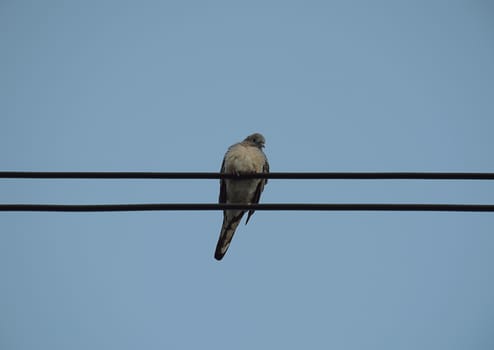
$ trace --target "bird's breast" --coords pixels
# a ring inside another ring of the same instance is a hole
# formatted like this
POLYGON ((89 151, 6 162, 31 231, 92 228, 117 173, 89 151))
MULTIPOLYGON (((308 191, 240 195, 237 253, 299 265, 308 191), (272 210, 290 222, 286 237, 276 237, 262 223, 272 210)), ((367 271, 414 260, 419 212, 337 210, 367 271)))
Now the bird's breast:
POLYGON ((225 171, 229 173, 243 173, 262 172, 263 165, 265 160, 263 153, 258 149, 254 147, 245 147, 240 145, 232 149, 227 153, 226 158, 225 167, 225 171))

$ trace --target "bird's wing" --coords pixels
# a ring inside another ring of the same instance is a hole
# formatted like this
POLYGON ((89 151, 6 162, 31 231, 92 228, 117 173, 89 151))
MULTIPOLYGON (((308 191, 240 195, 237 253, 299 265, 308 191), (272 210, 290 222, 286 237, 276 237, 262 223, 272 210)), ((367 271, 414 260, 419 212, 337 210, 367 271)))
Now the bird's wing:
MULTIPOLYGON (((226 184, 225 179, 220 179, 220 186, 219 199, 219 203, 226 203, 226 184)), ((226 154, 223 160, 220 172, 223 173, 225 172, 225 164, 226 154)))
MULTIPOLYGON (((268 180, 269 179, 260 179, 260 181, 258 182, 256 190, 253 197, 251 201, 252 204, 258 204, 260 200, 261 193, 263 192, 265 184, 267 184, 268 180)), ((269 164, 266 156, 262 152, 264 160, 264 161, 262 165, 261 172, 264 173, 269 173, 269 164)), ((251 216, 254 214, 255 210, 249 210, 245 225, 246 224, 247 224, 251 216)))

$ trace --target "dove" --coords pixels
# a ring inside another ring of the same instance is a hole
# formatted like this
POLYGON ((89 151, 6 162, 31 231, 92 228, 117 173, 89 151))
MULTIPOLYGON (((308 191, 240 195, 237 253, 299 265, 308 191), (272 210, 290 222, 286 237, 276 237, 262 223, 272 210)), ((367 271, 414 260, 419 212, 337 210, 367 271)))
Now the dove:
MULTIPOLYGON (((265 140, 264 136, 259 133, 255 133, 245 138, 242 142, 239 142, 229 147, 224 157, 221 168, 222 173, 238 174, 255 173, 269 173, 269 164, 266 156, 263 151, 265 140)), ((259 204, 260 196, 268 179, 257 179, 221 179, 220 184, 219 203, 252 204, 259 204)), ((218 242, 216 248, 214 258, 220 260, 223 258, 228 249, 234 234, 246 210, 223 210, 223 221, 218 242)), ((245 224, 247 224, 250 218, 253 214, 255 210, 249 210, 245 224)))

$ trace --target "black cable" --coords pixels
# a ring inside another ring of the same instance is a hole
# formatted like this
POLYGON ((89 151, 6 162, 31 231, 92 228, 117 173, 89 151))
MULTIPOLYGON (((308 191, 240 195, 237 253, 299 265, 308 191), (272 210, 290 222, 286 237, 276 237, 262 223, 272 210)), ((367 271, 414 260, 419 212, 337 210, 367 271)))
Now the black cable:
POLYGON ((251 178, 286 179, 374 179, 394 179, 398 180, 405 179, 428 180, 494 180, 494 173, 454 172, 274 172, 267 174, 244 174, 240 175, 216 173, 217 172, 59 172, 17 171, 0 171, 0 178, 39 179, 192 179, 251 178))
POLYGON ((494 212, 494 205, 476 204, 391 204, 387 203, 377 204, 327 203, 315 204, 317 203, 297 203, 281 204, 277 203, 245 205, 237 204, 181 203, 159 203, 155 204, 110 204, 88 205, 41 204, 0 204, 0 211, 25 211, 48 212, 82 212, 137 211, 185 211, 239 209, 243 209, 268 210, 273 211, 277 210, 290 211, 432 211, 455 212, 494 212))

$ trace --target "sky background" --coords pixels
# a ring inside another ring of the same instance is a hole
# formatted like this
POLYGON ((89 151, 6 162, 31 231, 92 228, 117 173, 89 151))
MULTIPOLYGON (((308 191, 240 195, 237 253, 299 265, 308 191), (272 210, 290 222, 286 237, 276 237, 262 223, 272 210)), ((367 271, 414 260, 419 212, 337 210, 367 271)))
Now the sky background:
MULTIPOLYGON (((218 171, 227 147, 254 132, 263 132, 272 171, 435 171, 494 172, 494 7, 490 1, 80 1, 1 1, 0 9, 0 170, 56 171, 218 171)), ((241 224, 223 262, 212 259, 223 218, 219 212, 0 213, 0 348, 8 350, 47 349, 454 349, 494 349, 494 215, 489 213, 355 212, 257 212, 247 226, 241 224)), ((270 180, 260 200, 265 203, 313 202, 322 203, 494 203, 494 183, 461 181, 331 181, 270 180)), ((218 180, 5 180, 0 180, 0 203, 57 203, 61 204, 217 202, 219 187, 218 180)))

